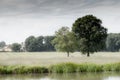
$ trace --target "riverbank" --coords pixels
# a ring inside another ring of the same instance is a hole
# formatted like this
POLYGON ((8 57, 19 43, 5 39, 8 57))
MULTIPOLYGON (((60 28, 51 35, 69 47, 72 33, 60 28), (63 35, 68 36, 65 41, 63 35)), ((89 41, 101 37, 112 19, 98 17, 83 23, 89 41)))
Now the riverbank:
POLYGON ((120 63, 108 64, 101 65, 93 64, 85 64, 87 63, 82 64, 66 63, 62 63, 60 64, 52 65, 48 67, 32 66, 0 66, 0 74, 35 74, 50 73, 74 73, 89 72, 111 72, 109 71, 113 72, 117 72, 120 71, 120 63))

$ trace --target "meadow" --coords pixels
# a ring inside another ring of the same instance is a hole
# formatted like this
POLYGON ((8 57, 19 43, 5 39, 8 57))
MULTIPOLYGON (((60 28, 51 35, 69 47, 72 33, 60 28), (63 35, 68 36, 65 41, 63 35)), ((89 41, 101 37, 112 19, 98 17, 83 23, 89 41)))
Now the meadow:
POLYGON ((68 56, 67 58, 67 54, 62 52, 22 52, 18 53, 10 52, 1 52, 0 55, 0 65, 18 65, 33 66, 48 66, 61 63, 66 63, 68 62, 80 64, 85 63, 103 64, 116 63, 120 62, 120 52, 113 52, 115 53, 109 52, 101 52, 95 53, 90 55, 90 57, 86 57, 88 56, 82 54, 79 52, 71 53, 69 58, 68 56))

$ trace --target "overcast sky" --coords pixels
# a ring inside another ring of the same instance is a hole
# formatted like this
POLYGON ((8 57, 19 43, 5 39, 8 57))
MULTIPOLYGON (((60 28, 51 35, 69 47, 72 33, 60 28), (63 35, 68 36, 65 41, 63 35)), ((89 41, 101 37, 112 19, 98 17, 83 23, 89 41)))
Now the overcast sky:
POLYGON ((92 14, 99 18, 103 21, 103 23, 102 25, 107 28, 109 33, 119 33, 120 29, 119 27, 120 21, 120 0, 0 0, 0 41, 4 41, 7 43, 19 42, 19 43, 24 41, 28 36, 32 35, 36 36, 45 35, 53 35, 55 31, 59 29, 60 27, 65 26, 71 27, 75 20, 80 17, 88 14, 92 14))

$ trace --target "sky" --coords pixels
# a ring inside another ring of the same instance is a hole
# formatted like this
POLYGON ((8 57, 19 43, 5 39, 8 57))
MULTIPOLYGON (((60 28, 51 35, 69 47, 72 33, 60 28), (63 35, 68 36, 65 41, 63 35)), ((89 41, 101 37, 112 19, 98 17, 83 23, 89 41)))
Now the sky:
POLYGON ((71 28, 73 23, 74 23, 77 18, 87 15, 92 14, 98 18, 102 20, 103 24, 102 25, 108 29, 108 33, 119 33, 120 29, 119 27, 120 21, 120 0, 0 0, 0 41, 4 41, 8 44, 14 43, 16 42, 20 43, 25 41, 26 38, 32 35, 34 36, 38 36, 42 35, 45 36, 50 35, 54 35, 55 31, 56 31, 63 26, 67 26, 71 28))

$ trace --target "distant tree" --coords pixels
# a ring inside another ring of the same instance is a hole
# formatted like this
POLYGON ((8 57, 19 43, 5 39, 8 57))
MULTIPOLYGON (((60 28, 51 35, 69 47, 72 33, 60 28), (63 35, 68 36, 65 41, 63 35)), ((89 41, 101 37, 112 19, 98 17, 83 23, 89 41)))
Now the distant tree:
POLYGON ((52 42, 52 40, 56 37, 54 36, 45 36, 44 39, 44 43, 45 51, 55 51, 55 49, 51 42, 52 42))
POLYGON ((25 41, 25 47, 28 52, 38 52, 46 50, 45 49, 43 42, 44 37, 42 36, 37 37, 31 36, 29 36, 25 41))
POLYGON ((26 51, 27 51, 31 52, 36 51, 36 46, 34 45, 38 44, 34 42, 36 42, 36 38, 33 36, 29 36, 25 41, 25 47, 26 51))
POLYGON ((16 52, 20 52, 21 46, 21 45, 17 43, 13 43, 11 49, 12 47, 12 51, 16 52))
POLYGON ((76 49, 76 41, 77 43, 76 38, 74 34, 75 33, 70 32, 68 27, 63 27, 61 28, 57 31, 55 33, 55 37, 53 41, 52 42, 53 45, 55 45, 56 50, 60 51, 67 52, 67 56, 69 57, 69 53, 72 52, 74 52, 76 49))
POLYGON ((0 48, 1 48, 5 47, 6 43, 3 41, 1 41, 0 44, 0 48))
POLYGON ((112 33, 108 35, 106 42, 106 47, 107 51, 111 51, 114 52, 120 51, 120 34, 117 34, 113 33, 115 34, 112 33))
POLYGON ((87 15, 81 18, 78 18, 73 25, 72 30, 76 35, 78 40, 79 40, 80 50, 83 54, 87 54, 88 58, 89 57, 91 52, 92 53, 99 51, 105 47, 105 40, 107 36, 107 29, 105 28, 101 25, 102 23, 102 21, 94 16, 92 15, 87 15))
POLYGON ((45 49, 43 42, 44 38, 43 36, 40 36, 36 38, 36 46, 37 50, 35 50, 39 52, 40 51, 44 51, 45 49))

